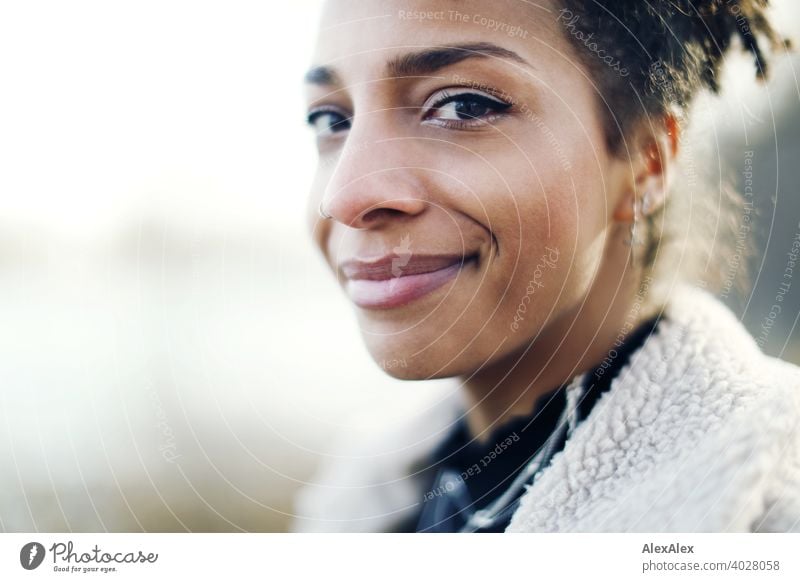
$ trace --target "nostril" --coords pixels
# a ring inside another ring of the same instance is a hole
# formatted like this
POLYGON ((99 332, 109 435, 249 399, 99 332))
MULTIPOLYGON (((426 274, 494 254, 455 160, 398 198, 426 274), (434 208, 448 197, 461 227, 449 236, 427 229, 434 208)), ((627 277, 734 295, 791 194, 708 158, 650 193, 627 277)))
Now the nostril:
POLYGON ((406 213, 401 210, 390 208, 376 208, 363 215, 362 220, 365 223, 371 223, 383 220, 400 217, 402 215, 406 213))

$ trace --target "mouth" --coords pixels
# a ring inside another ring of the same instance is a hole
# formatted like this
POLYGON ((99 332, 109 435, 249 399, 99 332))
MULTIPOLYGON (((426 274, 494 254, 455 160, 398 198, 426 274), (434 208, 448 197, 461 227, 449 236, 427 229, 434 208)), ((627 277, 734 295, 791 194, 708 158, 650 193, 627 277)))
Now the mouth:
POLYGON ((346 291, 351 300, 360 307, 370 309, 390 309, 404 306, 429 294, 456 278, 464 267, 477 262, 478 253, 467 255, 460 254, 434 255, 388 255, 372 260, 351 260, 341 263, 339 268, 346 281, 346 291))

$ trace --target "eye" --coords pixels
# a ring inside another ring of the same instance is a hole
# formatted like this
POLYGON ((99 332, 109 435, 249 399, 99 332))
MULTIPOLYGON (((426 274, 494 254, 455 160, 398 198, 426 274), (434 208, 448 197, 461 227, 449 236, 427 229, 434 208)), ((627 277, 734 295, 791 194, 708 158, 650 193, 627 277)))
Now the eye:
POLYGON ((338 110, 330 107, 320 107, 309 112, 307 119, 307 123, 311 128, 315 130, 317 137, 327 137, 333 134, 349 130, 351 125, 351 118, 345 114, 338 110))
POLYGON ((452 129, 467 129, 479 127, 497 120, 513 104, 482 93, 472 92, 453 93, 443 90, 435 95, 435 99, 433 103, 424 115, 424 121, 452 129))

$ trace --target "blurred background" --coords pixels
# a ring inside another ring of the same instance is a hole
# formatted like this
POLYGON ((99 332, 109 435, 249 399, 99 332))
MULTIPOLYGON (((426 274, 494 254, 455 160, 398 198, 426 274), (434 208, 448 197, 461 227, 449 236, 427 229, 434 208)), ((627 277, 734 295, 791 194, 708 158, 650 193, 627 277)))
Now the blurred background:
MULTIPOLYGON (((305 128, 301 78, 310 61, 320 1, 285 2, 49 2, 33 1, 0 5, 0 462, 0 531, 282 531, 288 526, 292 496, 331 451, 332 436, 402 422, 424 402, 455 388, 451 382, 403 383, 387 378, 367 356, 348 306, 308 240, 303 211, 315 161, 312 134, 305 128), (348 419, 362 410, 368 426, 348 419)), ((753 294, 726 298, 756 336, 761 335, 800 222, 800 93, 796 74, 800 60, 795 53, 776 62, 769 85, 756 86, 746 57, 728 63, 729 91, 710 105, 694 135, 730 168, 732 179, 751 179, 758 220, 753 294)), ((800 281, 788 290, 780 316, 764 335, 764 349, 770 354, 800 363, 800 281)), ((784 32, 800 39, 800 8, 790 0, 774 2, 784 32)))

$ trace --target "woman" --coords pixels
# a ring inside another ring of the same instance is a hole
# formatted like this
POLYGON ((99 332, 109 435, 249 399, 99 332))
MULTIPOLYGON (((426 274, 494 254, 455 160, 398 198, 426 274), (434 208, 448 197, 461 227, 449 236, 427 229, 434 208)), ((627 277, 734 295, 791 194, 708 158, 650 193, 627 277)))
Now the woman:
POLYGON ((502 1, 327 2, 312 69, 308 72, 309 124, 315 129, 320 160, 309 207, 314 239, 352 302, 370 354, 393 377, 411 380, 458 377, 459 394, 421 413, 412 426, 345 446, 299 496, 296 531, 800 531, 800 382, 796 367, 764 356, 736 318, 708 291, 726 285, 727 257, 720 243, 719 193, 694 191, 692 145, 682 138, 694 97, 704 90, 717 91, 723 60, 737 43, 752 56, 759 78, 767 72, 763 48, 780 46, 762 1, 502 1), (711 207, 713 227, 697 233, 702 209, 711 207))

